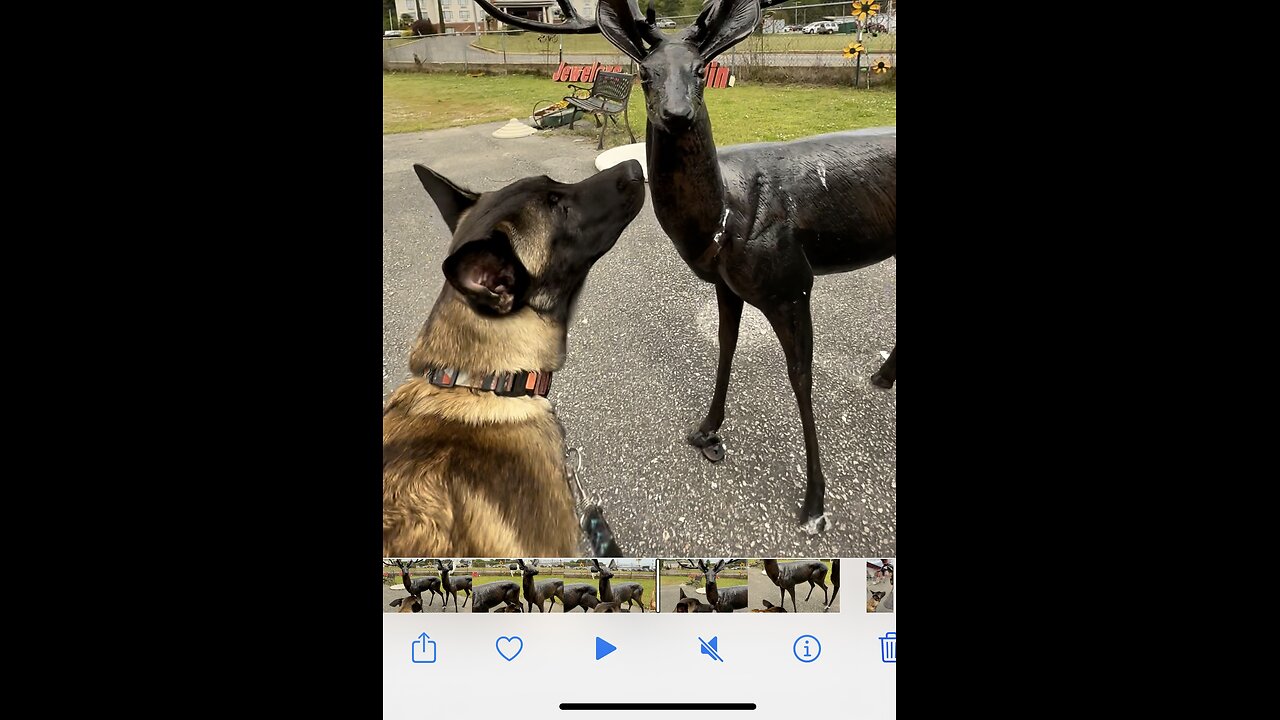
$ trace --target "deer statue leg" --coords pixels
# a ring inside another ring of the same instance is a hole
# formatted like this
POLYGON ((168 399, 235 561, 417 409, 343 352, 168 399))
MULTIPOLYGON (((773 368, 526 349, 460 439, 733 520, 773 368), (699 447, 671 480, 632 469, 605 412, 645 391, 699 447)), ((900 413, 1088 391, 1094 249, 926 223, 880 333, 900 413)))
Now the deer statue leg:
POLYGON ((879 387, 886 388, 892 388, 896 380, 896 344, 891 352, 889 358, 885 361, 877 372, 871 377, 871 383, 879 387))
POLYGON ((744 300, 736 294, 723 282, 717 282, 716 287, 718 306, 718 323, 719 355, 713 399, 707 415, 696 431, 689 435, 688 443, 701 449, 704 456, 713 462, 718 462, 726 456, 723 441, 717 433, 722 424, 732 361, 736 348, 744 300))
POLYGON ((793 604, 793 612, 799 612, 796 608, 796 602, 795 591, 794 586, 789 589, 789 593, 791 597, 793 604))
POLYGON ((788 372, 801 417, 807 457, 807 485, 804 499, 798 519, 809 534, 815 535, 829 528, 824 509, 825 484, 811 401, 812 381, 812 326, 809 291, 807 289, 797 297, 777 302, 771 306, 761 308, 771 324, 780 341, 787 360, 788 372))
POLYGON ((813 592, 816 587, 815 581, 810 580, 809 582, 810 588, 809 592, 806 597, 806 602, 808 602, 813 592))

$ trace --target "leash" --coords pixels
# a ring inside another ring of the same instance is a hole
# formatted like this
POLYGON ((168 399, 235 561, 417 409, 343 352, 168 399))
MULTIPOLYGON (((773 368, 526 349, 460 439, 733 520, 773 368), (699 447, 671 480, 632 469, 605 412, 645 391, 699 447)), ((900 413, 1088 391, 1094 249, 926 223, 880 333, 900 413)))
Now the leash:
POLYGON ((566 472, 573 482, 572 486, 575 490, 575 508, 579 513, 580 526, 587 536, 587 540, 594 557, 624 557, 604 516, 603 510, 598 504, 589 502, 578 476, 582 466, 582 447, 566 450, 566 472))

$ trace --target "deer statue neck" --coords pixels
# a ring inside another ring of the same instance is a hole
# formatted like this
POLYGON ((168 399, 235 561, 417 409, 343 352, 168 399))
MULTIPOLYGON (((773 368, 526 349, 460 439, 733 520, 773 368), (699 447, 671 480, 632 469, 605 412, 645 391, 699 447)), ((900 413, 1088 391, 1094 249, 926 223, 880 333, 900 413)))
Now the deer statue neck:
POLYGON ((404 586, 406 590, 412 593, 412 587, 411 578, 408 570, 402 568, 402 581, 404 586))
POLYGON ((651 194, 657 219, 683 259, 692 266, 702 258, 719 233, 723 233, 726 214, 726 193, 706 107, 704 103, 698 108, 696 117, 688 127, 678 131, 658 130, 651 122, 646 129, 646 145, 651 194))
POLYGON ((610 602, 613 600, 613 596, 610 581, 610 579, 602 574, 599 583, 599 596, 602 601, 606 602, 610 602))
POLYGON ((523 574, 523 590, 526 598, 531 598, 534 594, 535 583, 533 574, 523 574))
POLYGON ((776 584, 778 583, 780 574, 779 567, 776 560, 764 560, 764 568, 769 578, 776 584))
POLYGON ((709 604, 713 606, 713 607, 718 605, 718 592, 717 583, 714 581, 708 581, 706 584, 706 594, 709 604))

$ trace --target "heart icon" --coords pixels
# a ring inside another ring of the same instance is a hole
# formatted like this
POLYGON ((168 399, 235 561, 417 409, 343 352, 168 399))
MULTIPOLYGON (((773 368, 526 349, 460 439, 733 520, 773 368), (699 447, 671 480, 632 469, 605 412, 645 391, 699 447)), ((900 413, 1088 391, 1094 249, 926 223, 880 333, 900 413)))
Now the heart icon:
POLYGON ((514 660, 519 655, 523 648, 523 642, 521 638, 517 636, 510 637, 498 637, 495 644, 498 654, 508 661, 514 660))

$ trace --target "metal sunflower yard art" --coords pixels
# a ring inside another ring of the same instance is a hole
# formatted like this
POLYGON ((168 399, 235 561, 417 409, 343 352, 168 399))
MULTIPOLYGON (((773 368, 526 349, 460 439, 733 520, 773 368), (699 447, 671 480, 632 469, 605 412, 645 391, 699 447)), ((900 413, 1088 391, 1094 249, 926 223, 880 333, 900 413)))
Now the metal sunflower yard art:
POLYGON ((888 71, 891 67, 889 63, 883 60, 874 63, 871 67, 872 71, 878 74, 882 74, 888 71))
POLYGON ((843 57, 847 59, 856 60, 860 55, 865 53, 865 48, 861 43, 855 42, 852 43, 843 50, 843 57))
POLYGON ((856 1, 852 3, 852 14, 860 20, 864 20, 879 13, 880 5, 878 2, 856 1))

